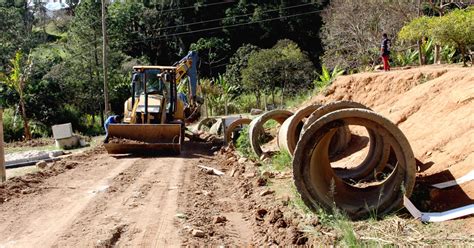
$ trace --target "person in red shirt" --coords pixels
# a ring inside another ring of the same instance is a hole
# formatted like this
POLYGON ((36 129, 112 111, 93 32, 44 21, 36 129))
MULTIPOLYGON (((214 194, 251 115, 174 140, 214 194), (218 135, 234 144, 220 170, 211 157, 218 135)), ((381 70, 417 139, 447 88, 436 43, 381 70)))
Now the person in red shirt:
POLYGON ((384 67, 384 71, 390 71, 390 66, 389 62, 390 50, 391 42, 388 38, 386 33, 383 33, 383 39, 381 45, 381 56, 383 61, 384 67))

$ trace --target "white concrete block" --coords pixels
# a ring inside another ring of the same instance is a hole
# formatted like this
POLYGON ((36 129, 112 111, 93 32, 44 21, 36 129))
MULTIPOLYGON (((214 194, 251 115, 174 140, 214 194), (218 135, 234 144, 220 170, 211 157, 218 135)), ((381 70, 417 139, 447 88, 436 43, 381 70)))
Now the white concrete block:
POLYGON ((67 124, 53 125, 52 128, 54 139, 58 140, 60 139, 69 138, 73 136, 73 132, 71 123, 65 123, 67 124))

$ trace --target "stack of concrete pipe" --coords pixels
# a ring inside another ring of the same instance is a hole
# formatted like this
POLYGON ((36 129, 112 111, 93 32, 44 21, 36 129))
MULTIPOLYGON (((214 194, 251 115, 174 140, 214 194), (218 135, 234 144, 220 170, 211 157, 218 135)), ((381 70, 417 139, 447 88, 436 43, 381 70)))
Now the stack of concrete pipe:
POLYGON ((348 101, 341 101, 322 105, 310 105, 293 113, 286 110, 275 110, 264 113, 251 121, 249 125, 249 137, 252 148, 257 156, 261 156, 263 152, 259 143, 259 136, 264 133, 263 124, 269 120, 274 120, 281 124, 278 135, 278 143, 280 150, 284 150, 293 156, 293 168, 294 182, 304 202, 313 210, 321 207, 330 210, 337 207, 343 210, 352 218, 364 217, 374 213, 379 214, 385 214, 402 206, 403 195, 410 196, 414 187, 415 177, 415 159, 411 148, 405 136, 397 126, 387 119, 361 104, 348 101), (351 140, 351 134, 349 126, 360 126, 366 128, 369 138, 369 145, 367 155, 360 164, 347 166, 349 168, 332 168, 331 163, 333 157, 347 148, 351 140))

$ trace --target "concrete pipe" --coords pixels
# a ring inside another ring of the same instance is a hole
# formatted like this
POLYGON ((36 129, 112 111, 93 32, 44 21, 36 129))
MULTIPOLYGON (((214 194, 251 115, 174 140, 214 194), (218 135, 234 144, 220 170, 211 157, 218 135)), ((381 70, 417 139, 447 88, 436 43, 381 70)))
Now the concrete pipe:
MULTIPOLYGON (((368 129, 367 130, 370 139, 368 154, 364 160, 359 165, 344 169, 335 169, 338 176, 345 179, 358 180, 364 178, 370 178, 383 170, 387 162, 390 150, 390 146, 384 143, 382 137, 372 130, 368 129)), ((332 102, 319 108, 310 115, 303 126, 300 136, 303 136, 309 126, 318 121, 323 116, 331 112, 343 109, 354 108, 371 110, 367 107, 359 103, 350 101, 338 101, 336 102, 332 102)), ((334 135, 335 137, 331 140, 329 154, 330 158, 332 158, 339 153, 346 149, 351 139, 351 134, 348 126, 339 128, 334 135)))
POLYGON ((229 144, 231 140, 232 134, 237 127, 244 125, 248 125, 253 120, 246 118, 239 118, 241 119, 237 119, 231 123, 228 127, 226 127, 224 139, 225 144, 229 144))
POLYGON ((217 122, 217 119, 210 117, 209 118, 205 118, 200 121, 199 122, 197 126, 197 130, 200 131, 204 129, 204 126, 208 131, 212 126, 213 124, 217 122))
POLYGON ((269 120, 274 120, 281 124, 294 113, 287 110, 273 110, 268 112, 267 112, 252 120, 249 126, 249 138, 251 147, 255 154, 259 157, 261 156, 263 152, 260 145, 261 145, 259 141, 259 137, 264 134, 264 130, 263 125, 269 120))
POLYGON ((223 128, 224 124, 222 118, 218 118, 215 123, 214 122, 209 130, 210 135, 211 134, 218 135, 218 136, 223 135, 223 128))
POLYGON ((402 206, 403 195, 411 196, 415 181, 415 160, 413 152, 407 139, 397 126, 384 117, 369 110, 350 108, 331 112, 323 116, 309 126, 307 128, 297 145, 293 161, 293 172, 295 185, 305 203, 314 210, 320 207, 331 210, 334 205, 343 210, 352 218, 366 217, 371 213, 385 214, 402 206), (348 125, 362 126, 374 132, 383 139, 383 143, 388 143, 393 152, 393 169, 383 180, 361 185, 348 183, 337 175, 330 164, 328 150, 331 138, 336 129, 348 125))
POLYGON ((294 113, 294 114, 284 121, 279 130, 278 137, 278 144, 281 151, 286 151, 292 155, 296 146, 296 144, 299 139, 300 133, 302 129, 303 123, 303 119, 308 117, 313 112, 323 105, 313 104, 300 109, 294 113))

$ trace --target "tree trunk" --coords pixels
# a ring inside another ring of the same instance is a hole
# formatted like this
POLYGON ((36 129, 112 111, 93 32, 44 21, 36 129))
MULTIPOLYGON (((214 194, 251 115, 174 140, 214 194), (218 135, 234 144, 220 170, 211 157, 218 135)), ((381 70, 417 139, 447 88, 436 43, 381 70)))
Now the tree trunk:
POLYGON ((280 108, 283 109, 284 107, 284 85, 282 88, 281 99, 280 108))
POLYGON ((417 42, 418 50, 419 63, 420 67, 422 65, 424 65, 424 55, 422 49, 421 42, 423 41, 418 40, 417 42))
POLYGON ((101 126, 103 127, 105 123, 104 114, 102 107, 102 104, 99 104, 100 112, 101 126))
POLYGON ((441 64, 441 60, 440 51, 441 49, 439 44, 435 44, 434 49, 434 64, 441 64))
POLYGON ((466 51, 466 50, 464 45, 458 45, 458 46, 460 49, 463 63, 464 68, 465 67, 467 67, 466 51))
POLYGON ((263 97, 264 110, 267 111, 267 98, 265 93, 263 97))
POLYGON ((255 92, 256 100, 256 108, 260 109, 261 107, 261 105, 260 92, 258 91, 255 92))
POLYGON ((3 109, 1 105, 0 108, 0 182, 5 182, 6 180, 6 172, 5 163, 4 148, 4 144, 3 125, 3 109))
POLYGON ((228 100, 226 95, 225 102, 225 107, 224 105, 225 109, 225 115, 228 115, 228 100))
POLYGON ((22 117, 23 121, 24 131, 25 140, 29 140, 33 137, 31 137, 31 132, 29 127, 28 120, 26 113, 25 105, 24 103, 24 99, 20 98, 20 110, 22 117))
POLYGON ((107 68, 108 64, 107 57, 107 50, 108 44, 106 28, 106 4, 107 0, 102 0, 101 9, 102 26, 103 46, 102 56, 103 72, 103 82, 104 104, 104 110, 106 115, 109 115, 110 110, 109 109, 109 103, 108 84, 108 80, 107 68))
POLYGON ((271 92, 272 96, 272 104, 275 105, 275 91, 276 90, 272 89, 272 94, 271 92))
POLYGON ((95 113, 93 113, 91 114, 92 118, 92 121, 90 127, 92 128, 95 124, 95 113))

